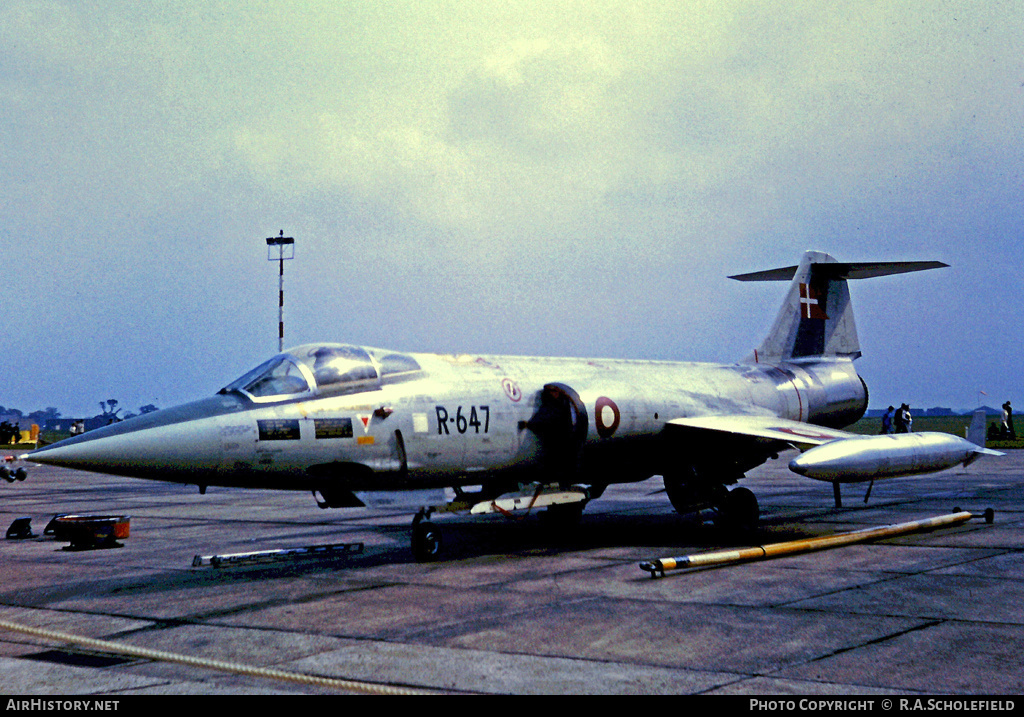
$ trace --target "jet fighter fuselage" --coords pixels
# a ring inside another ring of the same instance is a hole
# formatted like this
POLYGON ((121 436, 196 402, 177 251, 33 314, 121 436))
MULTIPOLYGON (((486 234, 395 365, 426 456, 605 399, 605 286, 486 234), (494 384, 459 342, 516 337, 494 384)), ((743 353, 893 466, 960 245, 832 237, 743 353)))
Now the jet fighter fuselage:
POLYGON ((855 422, 866 409, 866 390, 848 358, 806 365, 712 364, 646 361, 463 355, 409 354, 337 344, 315 344, 289 350, 209 398, 104 427, 53 446, 33 455, 85 470, 186 483, 319 491, 326 499, 349 492, 528 482, 542 472, 564 482, 600 485, 641 480, 671 467, 680 435, 666 447, 664 433, 668 419, 740 412, 839 427, 855 422))
MULTIPOLYGON (((853 366, 861 354, 847 282, 942 267, 940 262, 841 263, 823 252, 805 252, 800 265, 735 276, 740 281, 790 281, 789 290, 765 339, 748 357, 732 365, 634 360, 408 353, 336 343, 304 344, 275 356, 206 399, 127 420, 35 450, 27 459, 91 471, 195 484, 313 491, 321 508, 364 505, 357 493, 449 488, 458 496, 444 508, 496 513, 540 506, 573 515, 611 484, 637 481, 661 474, 670 501, 680 512, 709 507, 743 525, 757 521, 757 501, 747 489, 726 490, 749 470, 790 447, 806 452, 789 464, 796 473, 833 483, 839 504, 838 484, 940 470, 991 453, 973 431, 971 441, 952 436, 861 439, 840 429, 858 420, 867 408, 868 390, 853 366)), ((426 520, 436 507, 424 505, 414 521, 413 547, 418 557, 433 558, 440 542, 426 520)))

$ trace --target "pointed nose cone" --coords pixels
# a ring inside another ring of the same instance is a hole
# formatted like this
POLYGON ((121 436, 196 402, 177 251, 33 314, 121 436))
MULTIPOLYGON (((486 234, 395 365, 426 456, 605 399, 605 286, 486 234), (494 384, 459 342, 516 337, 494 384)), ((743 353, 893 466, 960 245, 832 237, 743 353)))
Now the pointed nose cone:
POLYGON ((231 396, 217 396, 212 398, 141 416, 100 428, 31 452, 25 456, 28 461, 94 472, 181 482, 200 482, 212 478, 220 468, 221 449, 218 417, 242 409, 241 399, 231 396))

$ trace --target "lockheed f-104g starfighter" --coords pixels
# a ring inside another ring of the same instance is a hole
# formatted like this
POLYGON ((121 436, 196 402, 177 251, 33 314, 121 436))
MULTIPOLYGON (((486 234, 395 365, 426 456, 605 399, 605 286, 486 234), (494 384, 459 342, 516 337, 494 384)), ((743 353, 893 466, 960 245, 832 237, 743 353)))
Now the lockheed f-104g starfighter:
POLYGON ((445 511, 512 514, 542 508, 548 517, 573 519, 609 485, 663 476, 667 497, 680 513, 711 508, 726 526, 755 525, 760 510, 751 490, 734 486, 746 472, 791 447, 805 451, 790 464, 795 472, 822 480, 838 484, 932 471, 970 462, 987 451, 981 444, 941 433, 862 437, 840 430, 864 416, 869 394, 853 363, 861 354, 847 281, 945 267, 939 262, 841 263, 825 253, 809 251, 796 266, 731 277, 743 281, 789 281, 789 289, 768 335, 751 355, 736 363, 718 364, 657 361, 411 353, 339 343, 305 344, 278 354, 209 397, 114 424, 35 450, 27 460, 96 472, 189 484, 311 491, 321 507, 358 507, 376 493, 433 490, 445 500, 420 504, 413 520, 412 547, 418 559, 434 559, 442 548, 434 514, 445 511))

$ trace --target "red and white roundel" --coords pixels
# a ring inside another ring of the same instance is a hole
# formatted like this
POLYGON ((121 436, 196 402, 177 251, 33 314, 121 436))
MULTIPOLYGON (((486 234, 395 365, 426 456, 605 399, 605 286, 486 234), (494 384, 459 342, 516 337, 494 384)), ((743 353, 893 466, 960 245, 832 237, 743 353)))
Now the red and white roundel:
POLYGON ((619 408, 614 401, 609 398, 602 396, 595 401, 595 423, 598 434, 602 438, 607 438, 613 435, 619 426, 621 417, 619 408))
POLYGON ((507 397, 514 402, 519 402, 523 396, 520 388, 514 380, 508 378, 502 379, 502 387, 507 397))

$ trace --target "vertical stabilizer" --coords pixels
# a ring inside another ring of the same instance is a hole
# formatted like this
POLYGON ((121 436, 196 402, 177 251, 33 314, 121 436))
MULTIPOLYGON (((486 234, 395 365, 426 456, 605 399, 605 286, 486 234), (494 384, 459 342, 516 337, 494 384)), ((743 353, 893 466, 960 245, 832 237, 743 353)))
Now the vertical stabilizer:
POLYGON ((840 266, 832 256, 821 252, 809 251, 804 254, 799 266, 731 277, 738 280, 748 281, 791 280, 787 295, 767 336, 755 352, 753 359, 760 362, 775 363, 802 358, 827 356, 856 358, 861 355, 846 279, 836 268, 840 266))
POLYGON ((978 446, 984 447, 986 443, 986 412, 984 408, 977 408, 972 415, 972 420, 966 436, 967 440, 978 446))
POLYGON ((799 265, 729 277, 741 281, 790 281, 790 287, 769 334, 749 359, 756 362, 775 363, 801 359, 822 358, 858 358, 861 352, 847 283, 848 279, 870 278, 948 266, 940 262, 896 262, 842 263, 822 251, 806 251, 799 265))
POLYGON ((983 408, 979 408, 974 411, 969 429, 967 431, 966 440, 973 444, 977 447, 970 458, 964 461, 963 465, 967 466, 983 454, 987 455, 1002 456, 1006 454, 985 447, 986 441, 986 410, 983 408))

